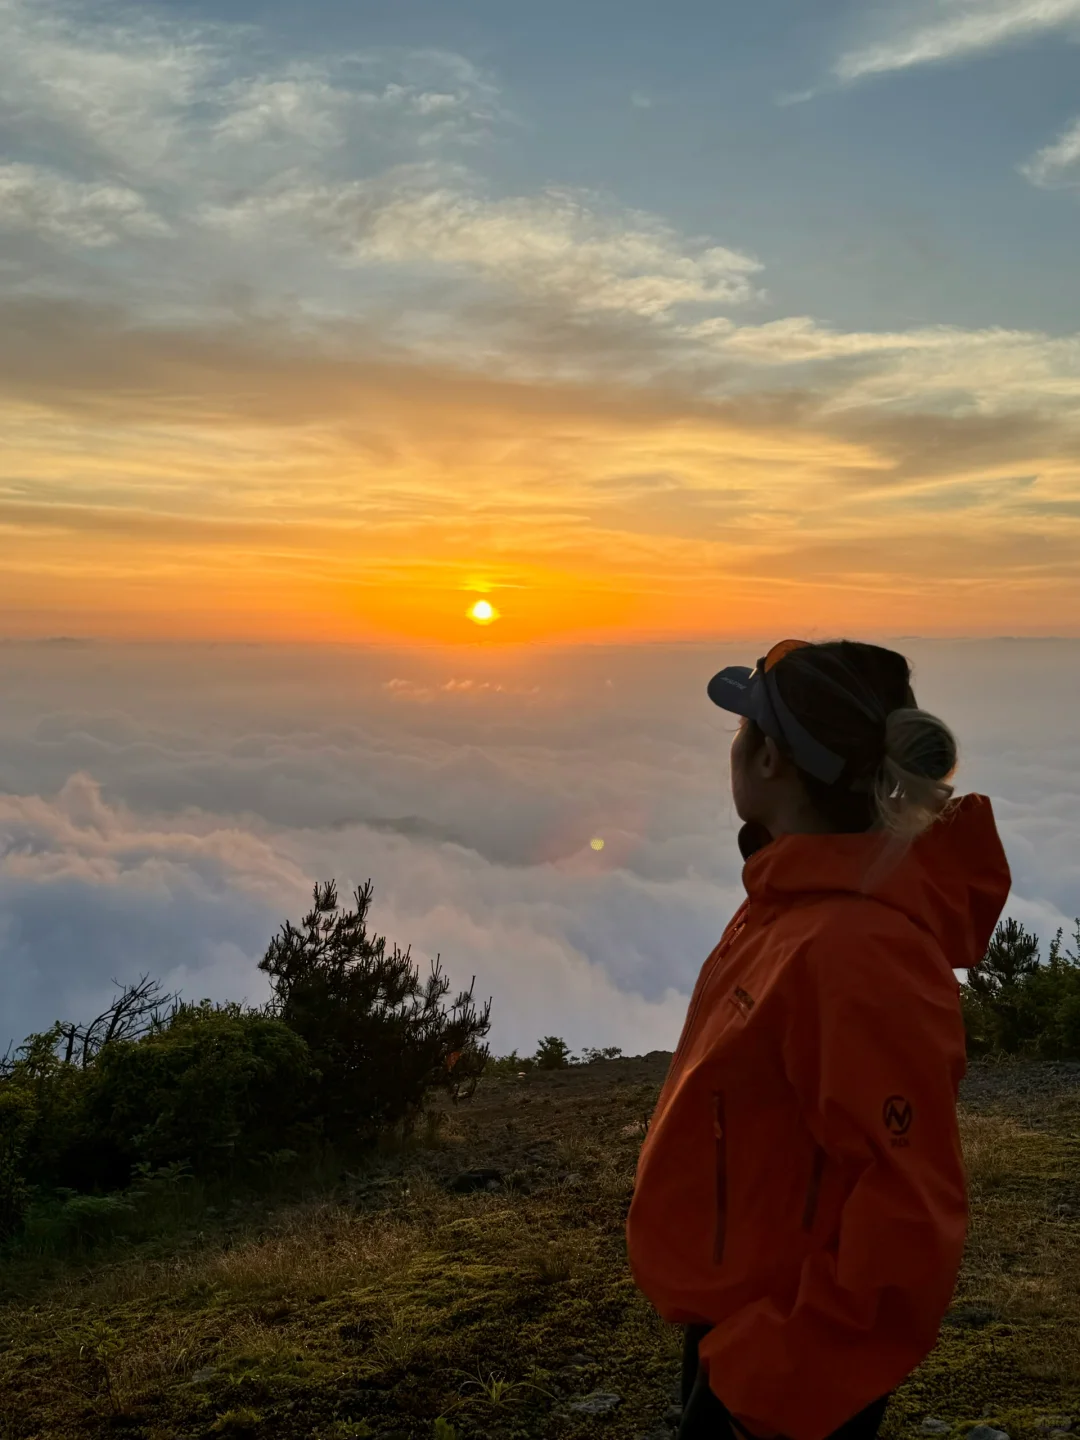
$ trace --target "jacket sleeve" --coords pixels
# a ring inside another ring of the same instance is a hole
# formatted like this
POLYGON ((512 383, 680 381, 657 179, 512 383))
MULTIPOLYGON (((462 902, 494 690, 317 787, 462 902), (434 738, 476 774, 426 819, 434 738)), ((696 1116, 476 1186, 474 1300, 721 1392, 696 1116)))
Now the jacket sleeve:
POLYGON ((765 1298, 710 1330, 699 1346, 712 1389, 753 1436, 821 1440, 866 1406, 895 1388, 932 1350, 959 1271, 968 1227, 966 1183, 956 1112, 956 1088, 965 1063, 964 1032, 955 976, 919 933, 899 918, 874 932, 850 924, 844 933, 817 934, 799 957, 783 1029, 783 1065, 809 1128, 844 1196, 832 1235, 814 1228, 791 1308, 765 1298))

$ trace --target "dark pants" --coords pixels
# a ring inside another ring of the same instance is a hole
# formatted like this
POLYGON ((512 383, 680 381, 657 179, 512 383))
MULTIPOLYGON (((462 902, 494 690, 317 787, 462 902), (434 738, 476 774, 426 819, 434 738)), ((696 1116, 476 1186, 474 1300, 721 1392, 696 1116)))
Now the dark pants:
MULTIPOLYGON (((727 1408, 710 1387, 698 1360, 698 1344, 711 1327, 698 1325, 686 1327, 683 1357, 681 1388, 682 1418, 675 1440, 744 1440, 737 1429, 729 1423, 727 1408)), ((874 1440, 884 1415, 890 1397, 887 1393, 833 1431, 828 1440, 874 1440)))

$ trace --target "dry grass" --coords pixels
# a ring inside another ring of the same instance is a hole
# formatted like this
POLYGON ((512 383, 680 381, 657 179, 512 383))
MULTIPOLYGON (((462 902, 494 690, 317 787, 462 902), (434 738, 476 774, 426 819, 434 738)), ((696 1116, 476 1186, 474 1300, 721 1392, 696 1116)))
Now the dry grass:
MULTIPOLYGON (((620 1083, 618 1065, 577 1076, 492 1084, 433 1129, 435 1149, 402 1160, 377 1206, 352 1191, 249 1215, 230 1236, 189 1240, 170 1257, 143 1251, 26 1285, 0 1312, 0 1434, 7 1440, 107 1435, 123 1420, 129 1435, 161 1440, 244 1433, 315 1440, 396 1429, 429 1440, 437 1417, 449 1417, 460 1436, 492 1435, 503 1424, 522 1440, 607 1434, 614 1440, 631 1440, 654 1427, 668 1402, 680 1342, 634 1290, 625 1266, 623 1228, 640 1131, 643 1083, 620 1083), (442 1182, 457 1169, 495 1163, 521 1179, 511 1190, 456 1196, 442 1182), (564 1400, 597 1387, 624 1397, 617 1414, 602 1421, 565 1415, 564 1400)), ((883 1440, 913 1437, 927 1413, 946 1418, 959 1436, 980 1419, 994 1419, 1016 1440, 1034 1440, 1040 1414, 1080 1414, 1080 1149, 1067 1107, 1046 1107, 1054 1125, 1065 1114, 1066 1130, 1028 1128, 1010 1114, 961 1112, 973 1220, 952 1319, 983 1310, 978 1324, 946 1324, 937 1349, 893 1396, 883 1440)))

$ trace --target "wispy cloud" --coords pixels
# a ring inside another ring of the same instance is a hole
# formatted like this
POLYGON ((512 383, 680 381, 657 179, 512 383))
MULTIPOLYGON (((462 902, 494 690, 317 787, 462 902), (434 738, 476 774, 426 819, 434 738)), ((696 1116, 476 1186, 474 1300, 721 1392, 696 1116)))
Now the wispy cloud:
POLYGON ((0 0, 0 113, 7 161, 49 165, 75 185, 121 185, 179 224, 192 209, 218 193, 240 194, 296 167, 327 176, 448 146, 469 146, 488 133, 502 112, 495 86, 463 57, 438 51, 344 53, 301 62, 268 52, 258 30, 219 23, 189 24, 166 18, 151 19, 129 6, 113 4, 90 13, 60 0, 0 0))
POLYGON ((848 50, 835 62, 834 75, 845 82, 978 54, 1027 37, 1075 27, 1080 21, 1080 0, 962 0, 937 0, 937 4, 895 7, 897 22, 889 33, 848 50))
POLYGON ((700 322, 689 331, 726 355, 753 366, 814 369, 826 408, 879 403, 917 409, 948 409, 985 415, 1006 413, 1021 408, 1074 419, 1080 399, 1080 335, 1051 336, 1044 333, 991 327, 975 331, 946 325, 899 331, 838 331, 805 316, 794 316, 758 325, 736 323, 724 317, 700 322))
POLYGON ((28 231, 77 246, 102 247, 126 238, 163 237, 172 233, 170 226, 150 209, 141 195, 126 186, 106 183, 79 183, 46 168, 15 163, 0 165, 0 231, 28 231))
POLYGON ((141 257, 139 274, 149 305, 156 294, 200 308, 216 282, 285 287, 303 306, 355 308, 362 293, 410 290, 420 272, 535 297, 569 314, 602 312, 661 319, 681 305, 733 305, 754 297, 758 260, 705 238, 682 235, 655 215, 628 209, 609 197, 556 188, 526 195, 496 194, 464 160, 506 115, 496 85, 464 57, 437 50, 349 54, 299 62, 265 54, 258 31, 216 24, 187 25, 113 7, 92 18, 58 0, 0 0, 0 118, 6 121, 10 154, 0 177, 0 223, 50 241, 93 248, 171 234, 177 243, 165 254, 141 257), (354 277, 348 281, 330 279, 334 266, 354 277))
POLYGON ((318 237, 349 264, 448 266, 505 283, 519 291, 550 295, 575 310, 615 310, 646 317, 661 316, 682 304, 739 304, 755 294, 750 278, 763 268, 754 258, 724 247, 686 239, 654 216, 624 208, 585 193, 554 189, 529 197, 493 198, 482 193, 463 169, 450 173, 426 167, 412 167, 367 181, 312 184, 294 178, 228 206, 212 206, 203 211, 206 221, 250 242, 255 239, 271 244, 285 233, 318 237))
POLYGON ((1020 167, 1023 174, 1036 185, 1046 188, 1071 187, 1080 185, 1080 116, 1069 124, 1056 141, 1040 150, 1027 162, 1020 167))

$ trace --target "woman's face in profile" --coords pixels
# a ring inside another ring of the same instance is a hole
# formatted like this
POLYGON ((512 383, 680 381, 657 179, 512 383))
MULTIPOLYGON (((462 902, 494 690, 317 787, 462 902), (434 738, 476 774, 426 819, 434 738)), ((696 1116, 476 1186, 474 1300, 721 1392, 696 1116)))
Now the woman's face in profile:
POLYGON ((802 799, 801 788, 789 763, 785 761, 774 741, 768 737, 763 737, 755 750, 752 746, 748 720, 743 718, 733 739, 730 752, 731 791, 736 812, 743 822, 754 822, 769 827, 779 805, 797 803, 802 799))
POLYGON ((748 737, 748 721, 743 717, 733 739, 730 751, 731 788, 733 802, 739 818, 744 821, 756 819, 755 809, 756 789, 747 751, 748 737))

